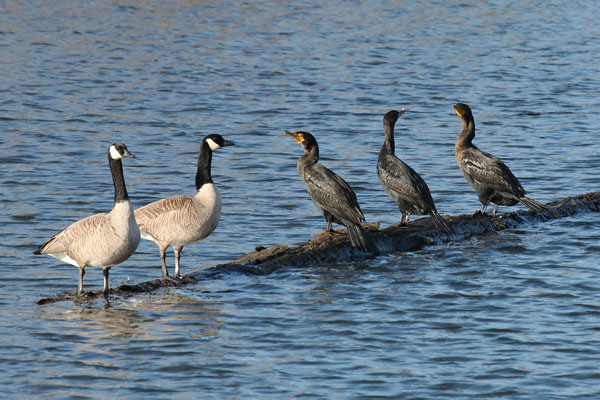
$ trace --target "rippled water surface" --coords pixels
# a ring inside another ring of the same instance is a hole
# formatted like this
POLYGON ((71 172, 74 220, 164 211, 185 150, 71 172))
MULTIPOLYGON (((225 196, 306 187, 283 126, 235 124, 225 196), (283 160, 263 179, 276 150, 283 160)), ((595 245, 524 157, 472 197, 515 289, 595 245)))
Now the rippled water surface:
MULTIPOLYGON (((426 178, 441 214, 468 214, 481 206, 456 166, 452 147, 461 125, 451 106, 459 101, 472 105, 478 128, 476 144, 505 160, 534 199, 544 202, 598 190, 600 113, 600 2, 538 2, 498 0, 493 2, 277 1, 246 2, 132 1, 6 1, 0 4, 0 157, 1 175, 0 398, 156 399, 224 398, 510 398, 519 399, 600 398, 600 231, 597 214, 588 213, 403 253, 352 263, 281 269, 263 277, 234 271, 196 285, 114 300, 110 309, 101 301, 36 305, 37 299, 77 288, 77 269, 49 257, 35 257, 30 253, 53 234, 80 218, 112 208, 113 192, 105 151, 115 141, 124 141, 137 158, 123 163, 128 189, 135 207, 165 196, 193 193, 197 150, 202 136, 216 132, 237 143, 214 154, 213 175, 224 201, 220 226, 205 242, 184 248, 183 274, 231 261, 261 245, 302 243, 325 226, 308 196, 294 166, 303 149, 283 133, 284 129, 312 131, 320 142, 323 163, 343 176, 354 187, 368 220, 386 226, 399 220, 398 211, 377 182, 375 163, 383 138, 381 116, 391 108, 411 109, 398 123, 397 154, 426 178)), ((111 271, 111 286, 145 281, 161 276, 157 246, 143 241, 135 255, 111 271)), ((87 272, 85 289, 99 289, 103 283, 100 270, 87 272)))

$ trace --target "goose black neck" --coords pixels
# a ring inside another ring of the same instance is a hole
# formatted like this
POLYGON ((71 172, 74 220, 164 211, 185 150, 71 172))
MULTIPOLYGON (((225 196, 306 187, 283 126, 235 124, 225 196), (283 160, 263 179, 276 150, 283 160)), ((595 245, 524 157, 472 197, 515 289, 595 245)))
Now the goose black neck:
POLYGON ((204 139, 201 144, 199 153, 197 169, 196 180, 196 189, 199 190, 204 184, 213 183, 211 175, 211 171, 212 151, 208 143, 204 139))
POLYGON ((116 205, 116 203, 124 201, 129 200, 128 194, 126 188, 121 160, 116 160, 112 158, 109 153, 109 164, 113 180, 115 193, 114 201, 116 205))

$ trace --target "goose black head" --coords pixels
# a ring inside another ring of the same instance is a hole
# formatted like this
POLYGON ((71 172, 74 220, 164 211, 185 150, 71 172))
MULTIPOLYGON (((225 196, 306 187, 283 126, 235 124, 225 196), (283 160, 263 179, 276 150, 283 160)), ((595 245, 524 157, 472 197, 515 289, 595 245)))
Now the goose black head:
POLYGON ((127 157, 136 158, 133 154, 128 151, 127 146, 123 143, 113 143, 109 148, 109 157, 115 160, 119 160, 123 158, 127 157))
POLYGON ((230 146, 235 145, 235 143, 231 141, 224 139, 221 135, 217 134, 212 134, 205 137, 204 140, 212 151, 215 151, 225 146, 230 146))

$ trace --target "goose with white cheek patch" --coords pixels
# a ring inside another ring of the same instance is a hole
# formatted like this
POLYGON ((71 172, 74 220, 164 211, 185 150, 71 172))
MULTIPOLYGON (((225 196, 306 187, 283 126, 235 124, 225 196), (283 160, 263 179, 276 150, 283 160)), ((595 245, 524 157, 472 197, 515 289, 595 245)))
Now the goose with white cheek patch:
POLYGON ((499 205, 512 206, 520 202, 531 210, 537 212, 549 211, 547 207, 540 203, 525 196, 525 191, 517 179, 510 170, 501 160, 490 154, 481 150, 471 143, 475 135, 475 122, 470 107, 462 102, 452 106, 462 122, 462 129, 456 140, 455 147, 455 154, 458 165, 469 185, 475 190, 482 205, 481 210, 474 213, 485 213, 487 207, 490 202, 494 203, 492 215, 495 218, 499 205))
POLYGON ((338 175, 319 163, 319 150, 317 141, 311 133, 302 131, 292 133, 285 130, 285 134, 293 138, 304 147, 304 155, 300 157, 297 163, 297 169, 304 182, 310 197, 327 222, 326 232, 333 232, 332 221, 347 226, 348 235, 352 246, 357 248, 366 253, 378 254, 378 249, 367 231, 360 225, 365 219, 354 192, 346 182, 338 175))
POLYGON ((216 228, 220 219, 221 207, 221 200, 219 192, 211 177, 211 169, 212 153, 222 147, 234 145, 233 142, 225 140, 221 135, 211 134, 204 138, 200 146, 196 177, 196 194, 192 196, 176 196, 158 200, 135 210, 135 215, 143 239, 154 241, 159 246, 163 278, 169 278, 166 263, 166 250, 169 246, 173 247, 175 258, 175 265, 174 278, 180 278, 180 255, 184 246, 198 242, 209 236, 216 228))
POLYGON ((140 241, 140 232, 136 222, 125 185, 121 159, 127 157, 135 158, 123 143, 115 143, 109 147, 108 156, 115 192, 113 209, 108 213, 102 213, 90 216, 76 222, 54 236, 36 250, 33 254, 46 254, 79 268, 78 296, 83 293, 83 279, 86 268, 92 268, 99 267, 103 268, 104 282, 103 294, 106 299, 109 291, 109 271, 111 267, 127 260, 136 250, 140 241))

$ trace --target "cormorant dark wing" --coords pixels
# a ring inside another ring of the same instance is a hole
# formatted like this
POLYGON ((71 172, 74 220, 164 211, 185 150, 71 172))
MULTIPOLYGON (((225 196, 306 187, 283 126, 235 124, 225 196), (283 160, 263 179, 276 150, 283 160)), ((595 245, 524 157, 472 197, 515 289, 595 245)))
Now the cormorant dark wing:
POLYGON ((523 197, 525 192, 518 180, 512 173, 508 167, 498 158, 473 146, 472 148, 465 149, 461 158, 461 169, 479 183, 499 191, 511 193, 518 197, 523 197))
POLYGON ((419 174, 397 157, 393 155, 387 155, 380 158, 377 165, 378 175, 382 184, 390 190, 395 192, 419 208, 428 211, 436 208, 428 186, 419 174))
POLYGON ((320 164, 316 163, 303 168, 302 177, 305 183, 308 193, 315 204, 320 208, 324 209, 330 213, 338 220, 359 223, 365 219, 359 205, 355 194, 347 183, 338 175, 320 164))

